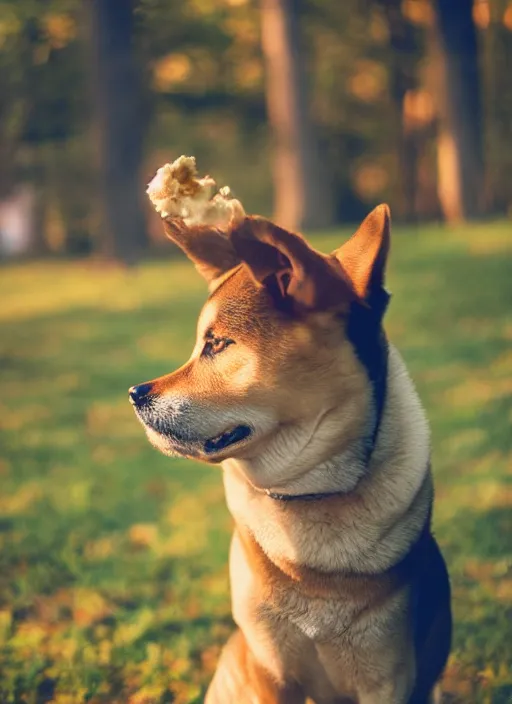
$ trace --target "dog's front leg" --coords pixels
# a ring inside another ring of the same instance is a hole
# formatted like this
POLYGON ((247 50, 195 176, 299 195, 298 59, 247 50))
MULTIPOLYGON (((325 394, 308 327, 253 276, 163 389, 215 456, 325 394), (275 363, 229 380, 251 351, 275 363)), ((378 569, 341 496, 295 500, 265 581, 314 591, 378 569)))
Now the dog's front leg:
POLYGON ((237 630, 231 637, 223 650, 216 672, 206 695, 205 704, 304 704, 305 698, 298 685, 280 685, 256 660, 251 652, 241 631, 237 630))

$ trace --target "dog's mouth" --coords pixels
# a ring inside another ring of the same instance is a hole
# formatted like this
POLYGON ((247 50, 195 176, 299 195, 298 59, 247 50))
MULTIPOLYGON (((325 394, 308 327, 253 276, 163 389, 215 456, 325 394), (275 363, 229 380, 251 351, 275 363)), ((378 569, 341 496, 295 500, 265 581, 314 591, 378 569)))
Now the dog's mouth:
POLYGON ((204 444, 203 449, 206 454, 211 454, 219 452, 229 447, 237 444, 248 437, 252 434, 252 430, 249 426, 241 424, 213 438, 207 440, 204 444))
POLYGON ((237 446, 253 434, 253 429, 245 424, 239 424, 213 437, 206 439, 183 434, 175 428, 169 427, 169 425, 161 420, 150 417, 136 409, 138 418, 149 433, 149 437, 152 443, 163 449, 157 437, 164 439, 170 451, 186 456, 197 457, 201 455, 211 457, 222 453, 229 448, 237 446))

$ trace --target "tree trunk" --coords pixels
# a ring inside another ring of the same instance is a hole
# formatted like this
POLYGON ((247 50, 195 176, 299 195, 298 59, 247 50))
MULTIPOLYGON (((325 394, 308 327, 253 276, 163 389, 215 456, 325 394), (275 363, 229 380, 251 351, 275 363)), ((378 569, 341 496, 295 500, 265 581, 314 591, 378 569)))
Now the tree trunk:
POLYGON ((472 15, 473 0, 436 0, 436 18, 432 36, 434 60, 438 68, 436 79, 437 106, 439 117, 438 152, 438 190, 440 202, 446 221, 458 221, 477 217, 483 211, 484 193, 483 152, 482 141, 483 136, 477 37, 472 15))
POLYGON ((92 84, 99 183, 99 194, 102 224, 102 249, 104 254, 129 264, 135 263, 147 247, 146 225, 142 203, 142 186, 140 175, 144 132, 140 81, 133 49, 134 18, 133 13, 133 0, 85 0, 85 9, 89 12, 90 42, 92 53, 92 84))
POLYGON ((391 84, 390 88, 394 106, 394 115, 397 126, 397 152, 399 164, 399 214, 405 221, 414 221, 417 215, 416 206, 418 183, 418 144, 417 131, 405 113, 405 98, 408 91, 416 88, 417 82, 415 76, 417 47, 413 27, 403 14, 401 0, 380 0, 388 25, 392 54, 390 64, 391 84))
POLYGON ((327 178, 321 161, 308 114, 305 78, 301 60, 297 4, 297 0, 261 0, 261 24, 262 46, 266 67, 266 102, 272 134, 273 173, 275 201, 274 214, 277 223, 292 230, 307 228, 323 227, 332 224, 334 217, 334 205, 327 178))
POLYGON ((502 213, 512 212, 512 185, 510 177, 512 170, 512 123, 511 119, 512 105, 512 92, 510 88, 510 68, 512 64, 512 48, 510 38, 511 25, 505 26, 506 12, 511 12, 508 0, 496 0, 489 4, 489 24, 486 28, 483 42, 484 86, 485 90, 484 105, 486 128, 486 208, 488 212, 502 213))

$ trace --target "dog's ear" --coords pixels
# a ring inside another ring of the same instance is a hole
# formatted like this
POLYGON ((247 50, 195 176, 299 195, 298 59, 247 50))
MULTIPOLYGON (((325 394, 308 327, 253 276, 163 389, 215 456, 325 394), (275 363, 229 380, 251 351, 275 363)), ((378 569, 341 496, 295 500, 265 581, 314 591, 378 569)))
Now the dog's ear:
POLYGON ((166 234, 175 244, 179 246, 195 265, 197 270, 209 283, 223 274, 241 263, 226 233, 218 229, 208 226, 187 226, 181 218, 168 218, 163 221, 166 234))
POLYGON ((390 211, 388 205, 382 204, 375 208, 366 218, 352 237, 337 250, 333 254, 338 260, 350 279, 359 298, 368 301, 374 293, 382 290, 384 286, 385 269, 390 245, 390 211))
POLYGON ((293 307, 305 310, 323 310, 338 306, 355 297, 352 289, 336 259, 314 250, 301 235, 289 232, 262 218, 256 217, 247 217, 232 229, 229 235, 237 256, 245 263, 254 279, 267 287, 273 296, 279 298, 281 302, 292 303, 293 307))

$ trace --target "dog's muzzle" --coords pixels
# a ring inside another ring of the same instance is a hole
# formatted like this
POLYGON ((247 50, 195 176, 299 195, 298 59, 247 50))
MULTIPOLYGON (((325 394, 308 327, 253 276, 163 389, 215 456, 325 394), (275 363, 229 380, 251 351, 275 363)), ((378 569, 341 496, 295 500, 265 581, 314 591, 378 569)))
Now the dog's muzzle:
POLYGON ((170 403, 164 409, 159 401, 159 395, 152 393, 153 386, 150 382, 134 386, 129 389, 129 398, 139 420, 145 427, 162 437, 172 450, 180 454, 196 456, 200 454, 208 456, 212 456, 240 443, 253 434, 253 429, 247 424, 236 425, 213 436, 208 435, 206 428, 197 427, 201 410, 197 409, 193 412, 190 404, 185 401, 170 403), (197 429, 194 433, 194 425, 197 429))

